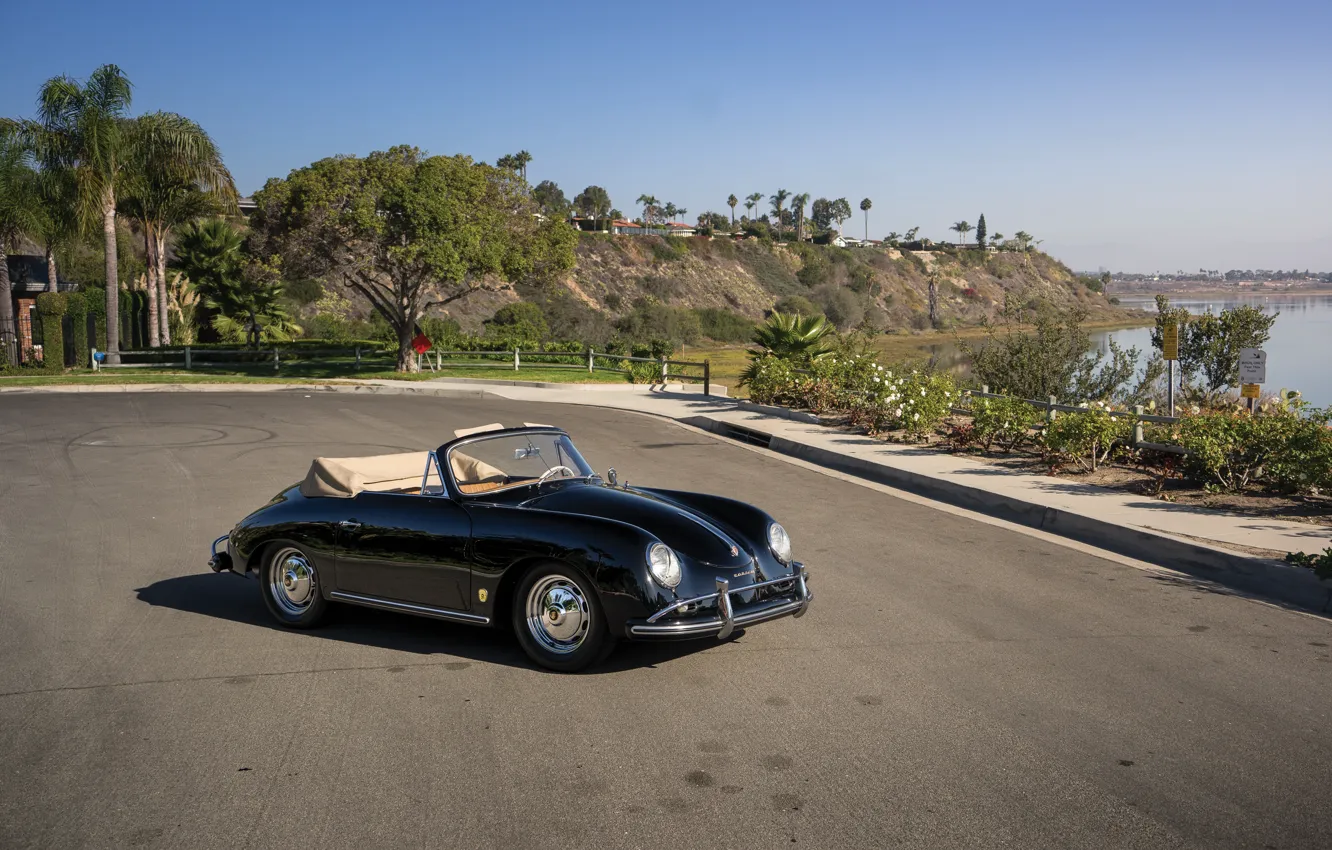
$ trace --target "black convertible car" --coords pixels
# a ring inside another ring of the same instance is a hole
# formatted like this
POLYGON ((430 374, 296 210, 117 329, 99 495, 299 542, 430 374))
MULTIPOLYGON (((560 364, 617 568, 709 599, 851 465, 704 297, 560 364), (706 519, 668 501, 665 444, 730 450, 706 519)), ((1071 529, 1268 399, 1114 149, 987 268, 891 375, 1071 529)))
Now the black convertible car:
POLYGON ((354 458, 317 458, 302 482, 285 490, 213 543, 212 570, 257 575, 267 609, 285 626, 315 627, 333 601, 485 626, 510 621, 523 648, 536 663, 558 671, 577 671, 604 657, 619 639, 727 638, 738 628, 787 615, 801 617, 810 603, 806 568, 794 559, 784 528, 757 507, 723 497, 620 485, 613 469, 604 480, 593 472, 562 429, 530 424, 521 427, 485 426, 464 431, 434 451, 354 458))

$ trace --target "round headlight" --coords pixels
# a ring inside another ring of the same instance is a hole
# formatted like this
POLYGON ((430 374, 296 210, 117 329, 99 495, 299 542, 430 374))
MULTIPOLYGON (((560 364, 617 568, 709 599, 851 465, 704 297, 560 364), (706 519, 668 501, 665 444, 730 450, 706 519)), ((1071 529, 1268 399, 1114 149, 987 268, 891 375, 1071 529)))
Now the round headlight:
POLYGON ((647 551, 647 559, 650 571, 655 581, 667 588, 674 588, 681 582, 682 572, 678 559, 672 549, 664 544, 658 542, 650 545, 647 551))
POLYGON ((789 563, 791 559, 791 544, 788 534, 780 524, 773 523, 768 526, 768 540, 771 550, 776 558, 783 563, 789 563))

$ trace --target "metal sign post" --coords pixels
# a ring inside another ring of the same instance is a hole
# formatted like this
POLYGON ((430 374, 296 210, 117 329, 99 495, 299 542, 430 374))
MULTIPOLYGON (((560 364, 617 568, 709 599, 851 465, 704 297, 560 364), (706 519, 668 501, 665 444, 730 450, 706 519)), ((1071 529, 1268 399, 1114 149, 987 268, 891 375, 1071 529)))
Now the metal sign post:
POLYGON ((1241 385, 1241 397, 1249 400, 1250 412, 1254 409, 1260 394, 1260 385, 1266 382, 1266 364, 1267 354, 1264 350, 1256 348, 1242 348, 1239 354, 1239 377, 1241 385))
POLYGON ((1175 417, 1175 362, 1178 358, 1179 327, 1177 322, 1171 321, 1162 326, 1162 342, 1163 356, 1168 365, 1168 416, 1175 417))

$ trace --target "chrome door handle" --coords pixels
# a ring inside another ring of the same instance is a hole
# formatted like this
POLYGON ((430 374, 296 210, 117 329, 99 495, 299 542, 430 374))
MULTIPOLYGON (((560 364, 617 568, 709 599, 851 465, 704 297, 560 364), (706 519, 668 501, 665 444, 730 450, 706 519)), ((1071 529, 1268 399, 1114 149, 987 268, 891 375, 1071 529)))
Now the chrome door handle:
POLYGON ((339 521, 339 525, 343 530, 353 531, 363 527, 361 522, 353 520, 339 521))

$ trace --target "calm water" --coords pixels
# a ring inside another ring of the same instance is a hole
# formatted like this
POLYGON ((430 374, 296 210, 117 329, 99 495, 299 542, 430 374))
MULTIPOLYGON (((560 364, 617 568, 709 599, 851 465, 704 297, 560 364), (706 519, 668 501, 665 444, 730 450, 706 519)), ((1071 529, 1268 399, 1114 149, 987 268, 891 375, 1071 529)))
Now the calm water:
MULTIPOLYGON (((1295 294, 1256 295, 1194 296, 1172 299, 1172 306, 1184 307, 1192 313, 1215 312, 1241 305, 1250 305, 1269 313, 1279 313, 1264 349, 1268 352, 1266 392, 1286 388, 1299 390, 1306 401, 1320 407, 1332 405, 1332 294, 1305 295, 1295 294)), ((1108 350, 1107 340, 1112 338, 1124 348, 1138 347, 1142 361, 1152 352, 1149 327, 1092 332, 1092 342, 1102 350, 1108 350)), ((953 343, 944 343, 930 348, 935 363, 960 372, 965 370, 961 354, 953 343)), ((1120 305, 1155 311, 1154 298, 1124 297, 1120 305)))

